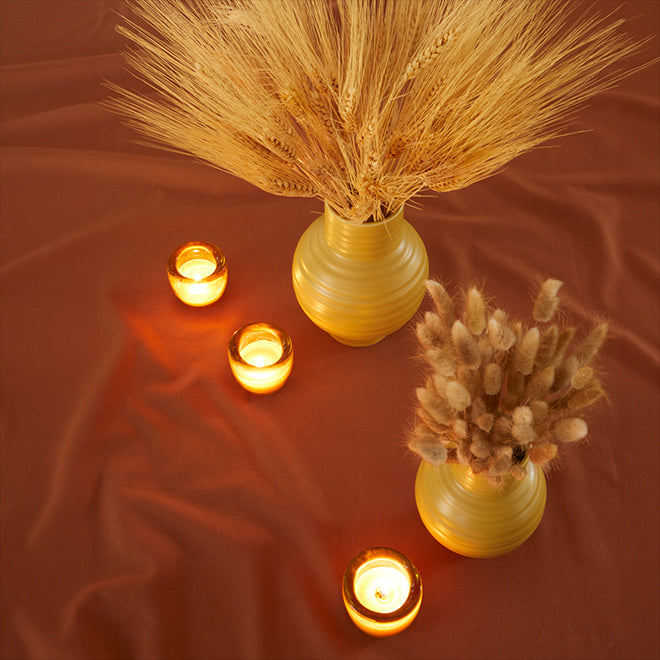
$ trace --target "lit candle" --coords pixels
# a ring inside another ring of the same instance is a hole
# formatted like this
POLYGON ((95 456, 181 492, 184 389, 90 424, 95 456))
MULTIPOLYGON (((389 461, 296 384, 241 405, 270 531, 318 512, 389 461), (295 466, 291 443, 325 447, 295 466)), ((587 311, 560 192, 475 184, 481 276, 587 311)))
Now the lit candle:
POLYGON ((185 303, 192 306, 203 306, 211 304, 221 297, 225 289, 227 281, 227 270, 225 256, 216 246, 202 241, 188 242, 181 246, 170 255, 167 265, 168 277, 173 290, 177 297, 185 303))
POLYGON ((410 560, 401 553, 390 548, 376 547, 365 550, 352 560, 345 571, 343 581, 343 599, 349 616, 360 629, 373 636, 384 636, 396 634, 409 626, 416 616, 421 604, 422 594, 422 582, 417 570, 410 560))
POLYGON ((228 355, 231 369, 237 381, 247 390, 256 393, 268 393, 281 389, 291 372, 293 360, 293 351, 291 339, 283 330, 269 323, 252 323, 236 331, 229 342, 228 355))

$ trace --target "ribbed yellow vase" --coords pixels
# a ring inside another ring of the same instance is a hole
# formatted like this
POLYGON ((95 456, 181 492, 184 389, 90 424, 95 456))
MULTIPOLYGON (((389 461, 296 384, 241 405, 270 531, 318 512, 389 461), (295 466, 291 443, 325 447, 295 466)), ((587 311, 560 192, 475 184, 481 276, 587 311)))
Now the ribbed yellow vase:
POLYGON ((528 476, 520 482, 509 476, 501 486, 493 486, 484 476, 474 475, 468 466, 453 464, 438 466, 422 462, 416 475, 415 494, 418 511, 423 523, 434 538, 448 549, 468 557, 485 558, 503 555, 518 547, 528 539, 538 526, 544 513, 546 498, 546 483, 543 471, 530 462, 527 466, 528 476))
POLYGON ((301 308, 314 323, 342 343, 354 346, 367 346, 375 343, 402 327, 416 312, 424 296, 424 285, 428 275, 428 258, 424 244, 414 228, 403 218, 403 206, 396 213, 377 223, 354 224, 343 219, 326 204, 324 214, 315 220, 301 237, 294 254, 292 272, 294 291, 301 308))

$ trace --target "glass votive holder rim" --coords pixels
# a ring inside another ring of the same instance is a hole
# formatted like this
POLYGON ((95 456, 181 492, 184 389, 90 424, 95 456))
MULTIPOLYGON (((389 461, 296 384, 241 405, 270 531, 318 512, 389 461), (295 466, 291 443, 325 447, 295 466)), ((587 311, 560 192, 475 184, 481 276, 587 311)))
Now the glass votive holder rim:
POLYGON ((367 548, 354 557, 348 565, 343 575, 343 591, 344 599, 351 609, 364 619, 379 624, 394 623, 412 614, 419 605, 422 593, 422 583, 420 574, 414 564, 403 554, 397 550, 383 546, 367 548), (355 579, 359 568, 367 562, 376 559, 389 559, 398 564, 405 570, 410 581, 410 590, 404 603, 397 609, 390 612, 378 612, 370 609, 360 602, 355 592, 355 579))
POLYGON ((283 329, 276 325, 268 322, 253 322, 245 325, 234 332, 229 342, 228 349, 230 359, 239 364, 251 369, 260 370, 267 370, 287 362, 291 358, 293 347, 291 338, 283 329), (261 366, 256 366, 243 358, 240 351, 247 343, 264 339, 278 343, 282 349, 282 354, 275 362, 261 366))
POLYGON ((226 258, 223 252, 216 246, 205 241, 191 241, 181 245, 169 255, 167 263, 167 268, 170 276, 187 282, 196 283, 212 282, 222 276, 226 271, 226 258), (194 250, 204 253, 206 257, 210 257, 215 263, 215 267, 213 271, 204 277, 199 279, 189 277, 181 273, 179 269, 182 264, 181 259, 185 253, 194 250))

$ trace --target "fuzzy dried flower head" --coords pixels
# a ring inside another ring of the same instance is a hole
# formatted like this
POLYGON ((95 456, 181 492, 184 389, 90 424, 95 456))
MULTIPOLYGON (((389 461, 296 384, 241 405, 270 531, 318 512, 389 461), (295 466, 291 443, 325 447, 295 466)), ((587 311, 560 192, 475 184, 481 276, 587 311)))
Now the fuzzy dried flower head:
MULTIPOLYGON (((556 458, 559 444, 577 442, 587 436, 587 424, 583 417, 585 410, 606 395, 593 362, 607 336, 607 323, 599 323, 571 350, 576 328, 551 325, 544 330, 513 320, 501 309, 490 310, 482 292, 472 288, 466 291, 464 308, 461 313, 443 286, 437 282, 427 281, 427 289, 438 313, 426 313, 416 329, 425 362, 431 371, 425 388, 418 388, 420 426, 424 431, 422 443, 418 426, 409 445, 420 457, 431 456, 430 462, 458 462, 498 483, 506 473, 519 480, 526 475, 525 459, 544 468, 556 458), (433 453, 428 446, 432 439, 442 448, 433 453)), ((557 296, 561 282, 547 279, 542 285, 531 315, 539 322, 547 323, 551 316, 538 310, 538 298, 557 296)), ((552 302, 553 317, 559 304, 552 302)))
POLYGON ((477 369, 481 362, 481 354, 477 343, 472 334, 463 322, 456 320, 452 327, 452 338, 457 357, 459 363, 471 369, 477 369))
POLYGON ((552 279, 548 279, 542 285, 534 305, 533 312, 533 316, 536 321, 543 322, 547 322, 551 320, 559 304, 558 291, 563 284, 560 280, 552 279))
POLYGON ((468 328, 473 335, 480 335, 486 326, 485 302, 481 293, 476 287, 471 287, 467 293, 466 308, 466 324, 468 328))
MULTIPOLYGON (((624 21, 601 15, 582 15, 566 0, 489 0, 481 2, 454 0, 372 2, 363 0, 126 0, 135 17, 125 18, 118 29, 131 45, 125 56, 137 76, 154 91, 148 95, 109 85, 119 95, 109 103, 153 144, 192 155, 277 195, 319 196, 343 217, 357 223, 381 219, 427 187, 440 192, 464 187, 491 175, 520 154, 569 131, 566 125, 589 97, 615 85, 629 73, 614 66, 642 48, 621 30, 624 21)), ((542 317, 550 314, 557 288, 549 283, 542 317)))

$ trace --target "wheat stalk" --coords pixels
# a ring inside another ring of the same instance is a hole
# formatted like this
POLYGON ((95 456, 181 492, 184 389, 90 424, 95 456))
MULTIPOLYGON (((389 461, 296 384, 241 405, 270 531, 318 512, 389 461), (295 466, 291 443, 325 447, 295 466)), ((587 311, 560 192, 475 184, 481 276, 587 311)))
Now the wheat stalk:
MULTIPOLYGON (((498 483, 506 473, 524 479, 524 459, 545 467, 557 456, 559 444, 575 442, 587 436, 588 428, 584 416, 587 408, 606 396, 593 362, 607 337, 608 323, 599 323, 567 354, 577 330, 571 326, 560 330, 554 323, 542 329, 537 324, 527 328, 520 322, 513 322, 502 309, 490 309, 482 292, 473 287, 466 292, 463 313, 456 318, 456 305, 439 282, 428 280, 427 289, 437 313, 427 312, 415 328, 423 359, 431 370, 425 386, 417 389, 418 423, 411 433, 408 446, 426 461, 435 464, 457 462, 469 465, 474 473, 481 474, 498 483), (450 328, 446 323, 455 318, 450 328)), ((533 308, 533 319, 545 325, 553 319, 559 303, 557 294, 562 282, 550 279, 542 283, 533 308)))
POLYGON ((427 187, 440 192, 462 187, 491 175, 513 158, 547 140, 566 133, 569 119, 585 100, 619 82, 627 73, 613 67, 642 46, 620 31, 623 21, 606 16, 575 16, 566 0, 408 1, 337 0, 336 12, 329 0, 127 0, 136 18, 126 18, 118 29, 132 45, 125 56, 138 76, 153 89, 153 94, 142 94, 110 85, 118 94, 109 104, 155 144, 190 154, 275 194, 315 196, 327 201, 340 215, 356 223, 380 219, 427 187))

